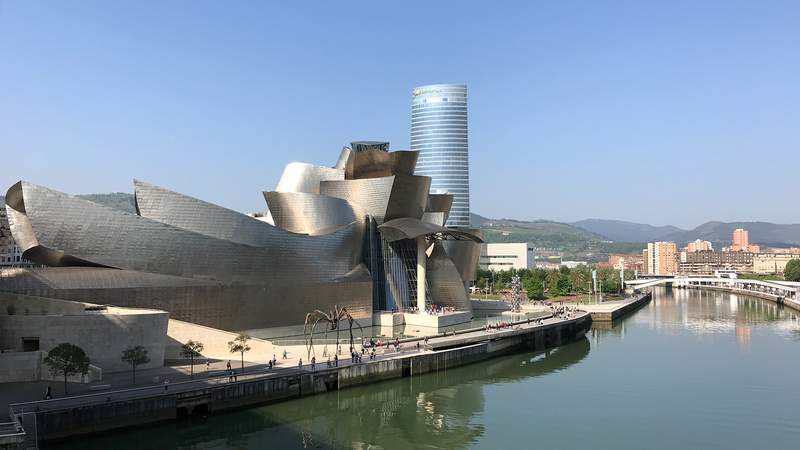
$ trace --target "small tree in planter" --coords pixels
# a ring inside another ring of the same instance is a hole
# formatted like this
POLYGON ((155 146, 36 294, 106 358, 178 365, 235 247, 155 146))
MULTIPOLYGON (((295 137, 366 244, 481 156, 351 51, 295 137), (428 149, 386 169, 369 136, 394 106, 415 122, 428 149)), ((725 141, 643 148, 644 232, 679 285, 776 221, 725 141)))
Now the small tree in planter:
POLYGON ((90 360, 81 347, 68 343, 62 343, 49 351, 43 362, 49 366, 50 373, 55 377, 61 375, 64 377, 64 393, 67 394, 68 387, 67 382, 68 377, 79 374, 85 375, 88 371, 90 360))
POLYGON ((193 376, 193 372, 194 358, 200 356, 205 346, 199 341, 188 340, 185 344, 182 345, 181 353, 180 353, 182 357, 190 359, 190 365, 191 376, 193 376))
POLYGON ((147 350, 143 346, 137 345, 138 346, 131 347, 123 351, 122 354, 121 360, 132 366, 132 375, 133 383, 135 386, 135 375, 137 366, 150 362, 147 350))
POLYGON ((240 334, 232 341, 228 342, 229 349, 231 353, 240 353, 241 360, 241 364, 242 372, 244 371, 243 358, 245 353, 251 350, 251 349, 247 343, 251 337, 245 334, 240 334))

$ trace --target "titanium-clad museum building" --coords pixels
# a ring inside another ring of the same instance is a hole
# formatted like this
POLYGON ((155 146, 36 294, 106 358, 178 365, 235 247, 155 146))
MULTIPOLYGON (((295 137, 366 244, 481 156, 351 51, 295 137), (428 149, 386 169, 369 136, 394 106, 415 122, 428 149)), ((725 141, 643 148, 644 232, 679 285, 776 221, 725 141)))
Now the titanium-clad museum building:
POLYGON ((475 230, 445 227, 453 202, 452 194, 430 194, 431 177, 416 175, 417 151, 388 151, 388 143, 358 142, 344 148, 333 168, 293 162, 287 165, 275 190, 263 193, 269 211, 259 219, 140 181, 134 181, 136 214, 127 213, 23 181, 9 188, 5 201, 11 231, 25 258, 46 267, 13 269, 0 276, 0 291, 104 304, 166 310, 174 318, 230 331, 302 324, 306 314, 316 309, 331 310, 334 304, 346 307, 355 318, 369 321, 374 311, 399 310, 433 304, 469 311, 470 305, 465 287, 475 274, 481 239, 475 230))

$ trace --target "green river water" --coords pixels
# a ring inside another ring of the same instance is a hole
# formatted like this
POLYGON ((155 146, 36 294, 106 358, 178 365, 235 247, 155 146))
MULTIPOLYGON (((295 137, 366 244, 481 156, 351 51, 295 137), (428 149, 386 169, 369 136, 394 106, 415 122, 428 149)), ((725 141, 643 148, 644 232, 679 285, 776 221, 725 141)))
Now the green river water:
POLYGON ((800 313, 757 299, 724 293, 660 288, 650 303, 614 325, 595 323, 585 339, 547 352, 521 353, 447 371, 397 380, 211 417, 198 417, 153 427, 89 438, 60 445, 58 449, 298 449, 302 448, 369 449, 539 448, 544 449, 800 449, 800 313))

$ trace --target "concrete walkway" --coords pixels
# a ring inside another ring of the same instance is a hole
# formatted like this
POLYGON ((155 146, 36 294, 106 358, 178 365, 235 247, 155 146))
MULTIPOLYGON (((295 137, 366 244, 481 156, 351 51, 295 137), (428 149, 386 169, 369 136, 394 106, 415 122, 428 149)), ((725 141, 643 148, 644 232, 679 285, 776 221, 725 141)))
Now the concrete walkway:
POLYGON ((581 309, 591 314, 593 320, 600 321, 609 321, 614 320, 640 307, 650 300, 650 294, 642 294, 632 298, 621 300, 591 304, 581 304, 577 306, 581 309))
MULTIPOLYGON (((137 385, 133 386, 130 372, 114 373, 104 377, 103 381, 92 385, 103 384, 110 385, 110 389, 98 392, 89 390, 90 385, 71 383, 69 398, 79 402, 98 402, 161 394, 166 390, 171 393, 192 390, 205 386, 231 382, 226 372, 227 361, 213 361, 207 370, 204 362, 195 365, 195 374, 193 378, 189 376, 189 366, 177 366, 137 371, 137 385), (163 383, 166 378, 170 383, 163 383)), ((392 344, 388 349, 385 345, 376 351, 376 360, 390 359, 420 353, 434 351, 439 348, 467 345, 512 334, 522 333, 534 328, 545 328, 575 318, 583 317, 587 313, 579 312, 573 316, 562 318, 549 316, 541 320, 521 321, 512 326, 488 330, 481 328, 460 331, 453 334, 430 336, 426 346, 423 338, 403 339, 397 351, 392 344)), ((0 383, 0 414, 6 415, 10 403, 37 402, 36 407, 62 407, 66 404, 63 393, 63 383, 48 382, 0 383), (53 386, 54 400, 42 402, 47 385, 53 386)), ((305 346, 288 346, 287 359, 283 359, 282 351, 276 355, 279 364, 270 371, 266 364, 256 364, 245 362, 245 368, 242 373, 240 362, 234 359, 230 361, 239 382, 256 378, 288 374, 299 371, 307 372, 313 370, 307 360, 307 350, 305 346), (300 366, 300 358, 304 364, 300 366)), ((352 365, 348 349, 349 343, 343 342, 339 366, 352 365)), ((327 368, 327 358, 317 357, 316 370, 327 368)), ((322 355, 324 345, 315 345, 316 355, 322 355)), ((361 364, 370 363, 368 352, 362 358, 361 364)), ((362 343, 356 342, 356 348, 360 351, 362 343)), ((333 345, 328 345, 329 352, 333 350, 333 345)))

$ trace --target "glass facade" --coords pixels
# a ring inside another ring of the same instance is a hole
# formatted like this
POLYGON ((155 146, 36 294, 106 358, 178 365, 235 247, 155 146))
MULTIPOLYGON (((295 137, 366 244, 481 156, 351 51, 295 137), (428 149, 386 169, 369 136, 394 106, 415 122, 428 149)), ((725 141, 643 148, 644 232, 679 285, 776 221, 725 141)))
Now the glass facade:
POLYGON ((468 132, 467 123, 467 94, 465 85, 453 84, 438 84, 415 88, 412 93, 411 148, 420 152, 415 174, 432 177, 430 193, 450 193, 454 195, 453 204, 446 225, 450 227, 470 227, 469 188, 468 132))

